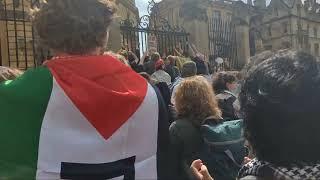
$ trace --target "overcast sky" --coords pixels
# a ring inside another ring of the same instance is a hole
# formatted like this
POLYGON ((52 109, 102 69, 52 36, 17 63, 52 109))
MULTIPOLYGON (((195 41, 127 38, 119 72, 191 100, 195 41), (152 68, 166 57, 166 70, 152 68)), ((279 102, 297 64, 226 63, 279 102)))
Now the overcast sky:
MULTIPOLYGON (((137 7, 138 7, 140 12, 140 16, 147 14, 147 10, 148 2, 150 0, 135 0, 136 2, 137 7)), ((162 1, 160 0, 154 0, 157 2, 162 1)), ((267 0, 268 4, 271 0, 267 0)), ((242 0, 245 2, 246 2, 246 0, 242 0)))

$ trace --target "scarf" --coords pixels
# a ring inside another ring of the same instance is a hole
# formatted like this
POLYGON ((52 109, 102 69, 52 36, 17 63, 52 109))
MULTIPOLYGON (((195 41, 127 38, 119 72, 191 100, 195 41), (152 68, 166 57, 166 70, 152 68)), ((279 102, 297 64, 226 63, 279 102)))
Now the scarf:
POLYGON ((284 180, 300 179, 298 180, 304 179, 313 180, 320 179, 320 163, 313 164, 307 163, 296 163, 291 165, 287 167, 284 167, 276 166, 270 163, 264 161, 260 161, 256 159, 253 159, 253 160, 242 167, 239 172, 239 179, 248 176, 254 176, 263 178, 267 179, 284 180))

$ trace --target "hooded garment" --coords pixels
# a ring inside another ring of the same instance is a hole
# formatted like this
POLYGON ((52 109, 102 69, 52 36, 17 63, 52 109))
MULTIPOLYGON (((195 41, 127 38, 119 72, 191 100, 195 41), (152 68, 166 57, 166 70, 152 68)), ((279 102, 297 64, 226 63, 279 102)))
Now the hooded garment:
POLYGON ((168 121, 164 103, 157 92, 141 77, 129 68, 110 56, 77 56, 55 59, 48 62, 45 67, 41 67, 29 70, 23 75, 15 80, 0 84, 0 112, 1 116, 0 127, 0 179, 107 179, 119 177, 126 179, 166 179, 166 167, 168 163, 164 160, 168 136, 168 121))

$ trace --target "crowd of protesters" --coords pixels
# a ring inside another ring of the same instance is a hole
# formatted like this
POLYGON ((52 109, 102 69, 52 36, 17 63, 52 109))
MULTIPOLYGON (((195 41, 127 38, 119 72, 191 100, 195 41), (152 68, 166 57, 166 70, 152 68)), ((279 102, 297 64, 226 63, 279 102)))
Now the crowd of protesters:
MULTIPOLYGON (((104 45, 108 40, 108 30, 115 12, 113 7, 108 0, 47 0, 40 10, 35 11, 34 18, 35 27, 42 43, 51 48, 56 55, 52 60, 48 60, 41 68, 47 68, 56 80, 67 85, 66 93, 80 92, 85 95, 71 100, 75 103, 80 101, 82 107, 89 109, 93 107, 92 113, 98 113, 93 109, 103 109, 105 114, 115 114, 120 117, 126 108, 133 112, 128 118, 150 121, 156 121, 158 132, 150 132, 152 125, 130 123, 117 139, 116 130, 108 138, 113 140, 108 146, 117 148, 113 152, 105 150, 105 156, 112 157, 118 152, 122 153, 121 157, 126 158, 136 152, 141 153, 141 157, 137 155, 134 176, 147 179, 178 180, 271 179, 281 180, 298 179, 320 179, 320 120, 320 110, 320 62, 314 57, 306 53, 287 50, 262 54, 251 58, 251 62, 240 72, 218 72, 211 74, 207 61, 194 45, 190 45, 188 57, 177 47, 174 54, 163 57, 154 49, 147 51, 140 57, 140 50, 132 52, 123 48, 117 53, 105 52, 104 45), (142 153, 153 147, 140 144, 140 138, 145 139, 158 137, 155 143, 157 147, 156 154, 144 157, 142 153), (103 96, 95 101, 107 106, 99 108, 97 104, 89 103, 91 96, 102 93, 103 96), (83 84, 71 83, 79 79, 87 85, 94 86, 96 92, 89 92, 83 84), (131 136, 137 136, 137 147, 126 141, 131 136), (144 93, 143 97, 153 99, 136 103, 140 96, 140 91, 144 93), (57 72, 67 74, 69 79, 57 79, 57 72), (153 166, 147 165, 156 158, 156 173, 151 172, 153 166), (132 89, 135 82, 142 82, 147 85, 132 89), (110 102, 118 98, 124 103, 119 106, 110 102), (135 108, 143 112, 145 116, 139 116, 134 113, 135 108), (115 74, 109 74, 110 68, 116 68, 115 74), (93 67, 101 70, 104 74, 98 74, 93 67), (82 68, 76 76, 74 69, 82 68), (105 98, 103 93, 114 94, 105 98), (137 132, 132 131, 139 126, 141 126, 137 132), (222 147, 227 148, 222 151, 216 150, 222 147), (80 61, 87 66, 76 64, 80 61), (109 112, 117 108, 119 112, 109 112), (101 62, 93 61, 99 57, 101 62), (145 92, 149 85, 152 89, 145 92), (159 114, 147 114, 152 111, 159 114), (129 146, 134 146, 132 153, 129 146), (56 72, 55 66, 61 68, 56 72), (67 22, 62 25, 57 22, 67 22), (154 100, 157 105, 154 109, 154 100)), ((38 71, 32 69, 24 72, 4 67, 0 67, 0 99, 1 129, 11 129, 10 135, 0 131, 1 148, 0 155, 0 179, 29 179, 35 176, 29 162, 13 161, 17 153, 21 153, 24 149, 15 149, 14 143, 9 142, 10 136, 20 137, 18 121, 16 126, 7 126, 5 122, 13 121, 15 115, 10 115, 3 106, 11 106, 11 103, 23 103, 24 95, 17 95, 15 91, 9 92, 10 88, 21 88, 23 81, 32 75, 36 78, 38 71)), ((111 166, 112 172, 106 169, 90 171, 92 176, 81 176, 82 172, 72 171, 78 179, 108 179, 105 174, 125 175, 130 169, 129 164, 121 165, 111 166)), ((63 173, 50 167, 49 159, 45 164, 38 163, 36 174, 48 174, 63 173)), ((106 123, 110 126, 119 123, 109 116, 94 116, 96 122, 106 123)), ((54 105, 55 113, 63 112, 64 100, 54 105)), ((92 157, 96 152, 93 142, 92 152, 86 151, 85 156, 92 157)), ((71 127, 72 131, 82 134, 81 129, 83 125, 77 127, 71 127)), ((67 115, 58 122, 68 122, 72 115, 67 115)), ((61 138, 61 144, 79 144, 83 142, 65 142, 61 138)), ((100 164, 109 162, 89 161, 84 163, 100 164)), ((27 115, 23 121, 37 121, 27 115)), ((59 133, 69 134, 58 126, 59 133)), ((86 142, 83 146, 92 144, 89 137, 86 142)), ((88 118, 89 111, 84 110, 83 115, 88 118)), ((91 136, 86 131, 83 136, 91 136)), ((39 93, 36 87, 34 93, 39 93)), ((32 152, 35 157, 39 154, 32 152)), ((52 116, 52 120, 59 120, 52 116)), ((93 126, 100 131, 99 127, 93 126)))

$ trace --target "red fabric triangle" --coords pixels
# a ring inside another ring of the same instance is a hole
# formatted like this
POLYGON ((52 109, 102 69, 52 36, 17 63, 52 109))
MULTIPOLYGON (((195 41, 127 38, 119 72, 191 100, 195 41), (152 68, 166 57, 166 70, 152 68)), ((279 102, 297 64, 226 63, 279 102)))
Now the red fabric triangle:
POLYGON ((46 63, 52 74, 60 86, 75 105, 106 140, 129 119, 137 110, 145 98, 147 90, 147 83, 143 78, 128 67, 124 65, 114 58, 109 56, 87 56, 83 57, 69 57, 52 60, 46 63))

